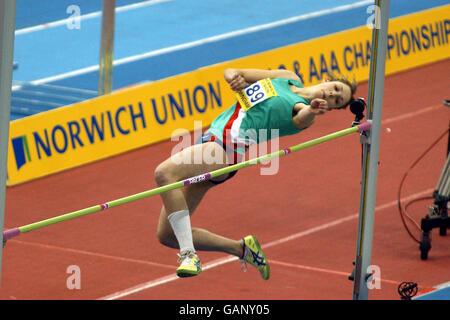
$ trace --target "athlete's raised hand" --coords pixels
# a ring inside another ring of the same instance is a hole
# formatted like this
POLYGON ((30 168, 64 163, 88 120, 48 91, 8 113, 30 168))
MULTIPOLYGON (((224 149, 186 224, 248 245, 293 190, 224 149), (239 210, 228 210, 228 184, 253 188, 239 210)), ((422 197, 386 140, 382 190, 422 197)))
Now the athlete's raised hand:
POLYGON ((316 98, 312 100, 310 106, 310 111, 315 114, 318 115, 324 114, 326 112, 330 110, 328 104, 326 100, 318 98, 316 98))
POLYGON ((225 80, 227 81, 230 86, 230 88, 234 91, 238 92, 245 88, 245 87, 249 85, 249 84, 245 79, 237 70, 233 69, 227 69, 224 75, 225 80))

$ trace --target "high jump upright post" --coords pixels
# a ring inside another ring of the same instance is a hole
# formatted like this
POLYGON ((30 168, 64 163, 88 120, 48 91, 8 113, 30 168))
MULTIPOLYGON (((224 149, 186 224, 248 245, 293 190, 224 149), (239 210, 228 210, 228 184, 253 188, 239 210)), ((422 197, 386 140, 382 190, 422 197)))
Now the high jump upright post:
POLYGON ((101 45, 100 53, 99 76, 99 95, 108 94, 112 92, 113 70, 113 54, 114 40, 115 18, 115 14, 116 0, 103 0, 102 13, 101 45))
MULTIPOLYGON (((16 7, 16 0, 0 0, 0 232, 4 229, 5 196, 6 188, 7 166, 7 157, 9 134, 10 111, 11 93, 14 45, 14 39, 16 7)), ((0 248, 0 287, 1 285, 2 248, 3 244, 0 248)), ((3 243, 3 232, 2 233, 2 245, 3 243)))
POLYGON ((370 133, 363 145, 363 159, 360 204, 358 226, 358 232, 354 276, 354 283, 353 300, 367 300, 369 291, 369 282, 371 278, 373 267, 371 263, 373 232, 378 166, 381 119, 384 88, 385 66, 389 17, 390 0, 375 0, 374 13, 375 21, 372 25, 372 40, 367 110, 367 119, 372 121, 370 133))

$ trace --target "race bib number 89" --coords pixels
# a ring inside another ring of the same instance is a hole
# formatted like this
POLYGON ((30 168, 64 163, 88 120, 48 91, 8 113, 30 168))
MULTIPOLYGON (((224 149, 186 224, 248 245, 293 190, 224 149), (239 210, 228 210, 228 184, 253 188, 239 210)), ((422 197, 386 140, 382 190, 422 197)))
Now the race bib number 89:
POLYGON ((249 86, 248 86, 236 94, 238 100, 240 104, 242 109, 246 111, 258 104, 274 96, 277 96, 277 94, 270 79, 268 78, 256 82, 249 86))

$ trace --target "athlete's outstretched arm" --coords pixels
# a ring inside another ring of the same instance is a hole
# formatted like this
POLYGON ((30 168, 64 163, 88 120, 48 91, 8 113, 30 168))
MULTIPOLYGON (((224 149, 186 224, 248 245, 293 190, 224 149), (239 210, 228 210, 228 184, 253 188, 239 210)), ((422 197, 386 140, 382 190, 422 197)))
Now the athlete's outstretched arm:
POLYGON ((330 110, 328 107, 328 104, 326 100, 316 98, 312 100, 310 106, 302 103, 297 103, 294 107, 294 112, 296 112, 293 118, 293 121, 296 128, 300 129, 304 129, 310 127, 315 121, 316 115, 321 115, 330 110))
POLYGON ((279 78, 285 78, 300 81, 300 79, 294 72, 287 70, 281 69, 273 70, 251 69, 239 69, 229 68, 224 71, 224 78, 229 84, 232 90, 239 91, 251 84, 262 79, 268 78, 272 79, 279 78))

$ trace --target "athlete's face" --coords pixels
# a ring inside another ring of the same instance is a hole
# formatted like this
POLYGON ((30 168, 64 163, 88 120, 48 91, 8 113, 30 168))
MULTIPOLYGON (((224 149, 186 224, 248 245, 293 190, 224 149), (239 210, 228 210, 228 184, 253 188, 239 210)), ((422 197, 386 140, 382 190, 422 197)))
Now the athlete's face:
POLYGON ((326 81, 319 85, 318 86, 318 97, 327 101, 330 108, 337 108, 342 106, 346 104, 350 101, 351 97, 351 90, 349 86, 339 81, 326 81))

